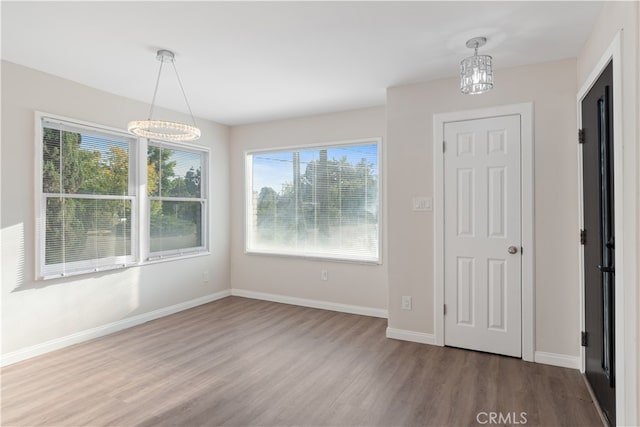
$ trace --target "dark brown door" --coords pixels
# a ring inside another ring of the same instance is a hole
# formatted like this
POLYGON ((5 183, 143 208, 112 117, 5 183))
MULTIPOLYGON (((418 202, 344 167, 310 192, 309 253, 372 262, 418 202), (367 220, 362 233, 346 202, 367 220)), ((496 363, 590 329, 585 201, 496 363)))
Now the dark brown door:
POLYGON ((615 269, 614 261, 615 247, 614 225, 613 136, 613 95, 612 63, 609 63, 582 102, 583 151, 583 179, 584 225, 586 233, 584 243, 585 311, 586 353, 586 376, 603 411, 611 425, 615 425, 615 378, 614 345, 615 328, 614 317, 615 269))

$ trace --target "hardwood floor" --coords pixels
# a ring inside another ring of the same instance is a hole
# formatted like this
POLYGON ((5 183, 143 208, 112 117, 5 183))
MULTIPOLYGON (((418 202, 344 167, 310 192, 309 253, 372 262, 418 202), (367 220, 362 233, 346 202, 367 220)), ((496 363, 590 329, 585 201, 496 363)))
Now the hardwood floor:
POLYGON ((95 426, 109 425, 126 426, 279 426, 283 425, 334 426, 466 426, 488 421, 492 411, 510 419, 511 424, 523 424, 522 411, 528 425, 602 426, 579 371, 525 362, 518 359, 456 349, 385 339, 386 320, 234 297, 228 298, 147 323, 115 334, 44 355, 2 369, 2 425, 95 426))

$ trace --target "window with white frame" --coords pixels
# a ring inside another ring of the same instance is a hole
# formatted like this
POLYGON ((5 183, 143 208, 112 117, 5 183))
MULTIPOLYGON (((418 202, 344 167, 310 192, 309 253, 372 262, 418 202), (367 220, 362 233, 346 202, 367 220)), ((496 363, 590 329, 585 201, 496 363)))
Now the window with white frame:
POLYGON ((207 159, 206 152, 193 148, 150 141, 147 147, 147 191, 149 199, 149 250, 151 258, 188 253, 206 251, 206 213, 207 203, 205 180, 207 159))
POLYGON ((380 262, 380 205, 379 150, 380 140, 376 138, 355 142, 330 144, 312 147, 246 152, 246 252, 372 262, 380 262))
POLYGON ((37 113, 39 150, 38 209, 38 278, 45 279, 122 267, 143 262, 206 253, 208 249, 207 228, 207 180, 209 152, 206 148, 188 144, 172 144, 136 138, 123 131, 37 113), (147 194, 138 194, 138 188, 147 188, 147 194))
POLYGON ((111 268, 136 262, 135 226, 136 214, 135 155, 134 144, 136 140, 127 134, 41 116, 40 195, 40 274, 45 278, 111 268))

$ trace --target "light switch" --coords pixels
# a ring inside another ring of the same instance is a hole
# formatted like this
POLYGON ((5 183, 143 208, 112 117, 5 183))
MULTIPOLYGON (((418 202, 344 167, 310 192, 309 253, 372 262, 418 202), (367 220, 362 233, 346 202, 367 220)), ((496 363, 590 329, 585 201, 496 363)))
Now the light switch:
POLYGON ((413 211, 432 211, 433 208, 432 203, 432 199, 431 197, 427 197, 417 196, 418 197, 413 197, 413 211))

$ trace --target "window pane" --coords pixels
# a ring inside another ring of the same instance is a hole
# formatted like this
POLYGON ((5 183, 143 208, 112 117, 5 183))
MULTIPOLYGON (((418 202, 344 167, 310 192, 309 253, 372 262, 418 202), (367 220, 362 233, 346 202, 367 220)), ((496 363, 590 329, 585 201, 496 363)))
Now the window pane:
POLYGON ((47 197, 46 202, 45 259, 45 265, 76 262, 131 255, 131 200, 112 200, 80 198, 69 198, 47 197))
POLYGON ((43 168, 42 172, 43 180, 43 186, 42 191, 46 193, 59 193, 61 188, 60 183, 61 178, 60 173, 61 166, 60 161, 60 153, 61 149, 60 145, 61 133, 59 130, 44 128, 43 131, 43 168))
POLYGON ((81 194, 114 195, 129 195, 129 143, 107 135, 96 132, 66 130, 64 126, 43 127, 43 192, 48 193, 81 194))
POLYGON ((199 201, 173 201, 151 200, 150 205, 150 252, 157 252, 193 248, 198 248, 203 246, 202 237, 202 216, 203 204, 199 201))
POLYGON ((201 192, 202 154, 193 152, 167 148, 150 144, 147 151, 147 184, 149 196, 164 197, 182 197, 201 198, 201 192))
POLYGON ((252 166, 251 187, 252 212, 250 216, 248 249, 280 253, 336 257, 350 259, 378 260, 378 145, 372 144, 341 146, 295 151, 250 154, 252 166))

